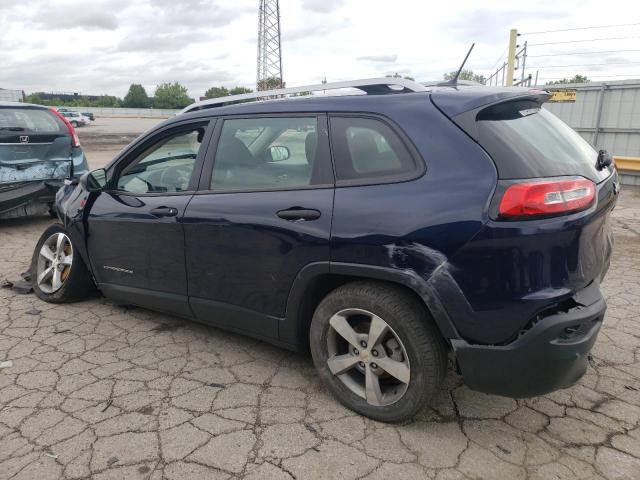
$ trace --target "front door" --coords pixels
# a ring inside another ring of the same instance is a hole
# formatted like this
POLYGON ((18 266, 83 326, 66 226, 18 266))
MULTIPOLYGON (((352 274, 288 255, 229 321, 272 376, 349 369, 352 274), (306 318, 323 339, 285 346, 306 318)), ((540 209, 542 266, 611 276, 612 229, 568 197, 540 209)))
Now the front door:
POLYGON ((88 219, 88 248, 94 274, 99 287, 107 296, 120 300, 182 315, 190 315, 187 297, 187 282, 184 258, 184 234, 181 222, 186 208, 193 195, 205 150, 207 122, 183 125, 158 133, 116 164, 106 190, 101 192, 91 207, 88 219))
POLYGON ((228 118, 218 125, 213 136, 219 138, 214 158, 207 159, 200 184, 202 190, 195 194, 187 209, 184 220, 190 304, 194 313, 200 320, 235 330, 276 339, 278 335, 278 320, 284 317, 287 297, 297 273, 309 263, 329 260, 329 242, 333 201, 333 176, 329 154, 326 116, 307 115, 297 116, 257 116, 249 118, 228 118))

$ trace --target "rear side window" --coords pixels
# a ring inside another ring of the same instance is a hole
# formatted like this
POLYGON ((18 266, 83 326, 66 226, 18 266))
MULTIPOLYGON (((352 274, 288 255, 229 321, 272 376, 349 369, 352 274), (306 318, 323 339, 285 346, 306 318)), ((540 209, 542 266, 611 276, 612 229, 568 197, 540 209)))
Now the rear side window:
POLYGON ((10 131, 18 132, 23 131, 35 133, 68 133, 65 125, 53 114, 47 110, 43 109, 15 108, 0 108, 0 133, 10 131))
POLYGON ((383 181, 409 176, 418 172, 418 166, 404 144, 396 133, 385 123, 377 119, 357 117, 331 117, 331 137, 335 163, 337 181, 350 183, 356 181, 378 180, 383 181))
POLYGON ((610 172, 607 168, 601 171, 596 170, 597 153, 586 140, 554 115, 533 101, 522 100, 502 103, 483 110, 477 115, 477 124, 480 143, 491 156, 496 164, 500 179, 516 179, 574 175, 580 175, 597 182, 608 177, 610 172))

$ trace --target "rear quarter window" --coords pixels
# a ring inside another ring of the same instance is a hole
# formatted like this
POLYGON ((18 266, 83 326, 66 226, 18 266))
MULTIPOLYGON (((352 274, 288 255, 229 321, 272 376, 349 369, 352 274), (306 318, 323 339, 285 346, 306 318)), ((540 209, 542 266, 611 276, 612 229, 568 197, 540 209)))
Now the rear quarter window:
POLYGON ((597 182, 606 179, 610 173, 609 168, 599 171, 596 167, 598 154, 589 143, 576 132, 554 115, 540 106, 536 101, 520 100, 497 104, 481 111, 476 118, 479 138, 479 142, 494 160, 500 179, 518 179, 573 175, 580 175, 597 182))
POLYGON ((336 180, 338 184, 367 183, 383 183, 389 181, 406 179, 412 176, 417 176, 421 171, 419 165, 397 133, 386 123, 378 119, 361 117, 332 116, 330 120, 331 141, 336 172, 336 180))

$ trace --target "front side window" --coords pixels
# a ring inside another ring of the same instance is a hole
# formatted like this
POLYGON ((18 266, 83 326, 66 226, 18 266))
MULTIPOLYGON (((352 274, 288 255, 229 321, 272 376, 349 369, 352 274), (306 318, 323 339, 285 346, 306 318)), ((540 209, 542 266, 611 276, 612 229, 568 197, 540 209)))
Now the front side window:
POLYGON ((331 132, 337 179, 339 181, 347 181, 390 178, 404 176, 418 170, 417 166, 409 152, 396 133, 385 123, 377 119, 354 117, 331 117, 331 132))
POLYGON ((238 190, 255 190, 286 189, 314 185, 320 182, 318 168, 319 164, 316 159, 318 125, 316 117, 287 117, 268 118, 258 118, 225 120, 219 141, 215 158, 210 188, 217 191, 238 190))
POLYGON ((205 131, 205 126, 199 126, 188 130, 184 130, 164 138, 141 154, 122 171, 117 181, 117 190, 140 194, 145 193, 174 193, 188 190, 196 158, 200 150, 205 131))

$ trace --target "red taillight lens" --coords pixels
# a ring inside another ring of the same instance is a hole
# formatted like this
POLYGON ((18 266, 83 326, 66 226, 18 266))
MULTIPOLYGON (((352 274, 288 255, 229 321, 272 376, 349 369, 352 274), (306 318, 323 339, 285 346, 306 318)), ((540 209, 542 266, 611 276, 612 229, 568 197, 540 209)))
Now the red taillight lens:
POLYGON ((66 124, 68 130, 71 137, 71 141, 72 147, 80 147, 80 142, 74 128, 67 119, 56 110, 53 108, 48 109, 66 124))
POLYGON ((499 213, 501 217, 522 217, 554 215, 573 212, 587 208, 593 203, 595 196, 595 184, 591 181, 581 177, 571 179, 551 180, 517 183, 510 185, 505 191, 499 206, 499 213))

